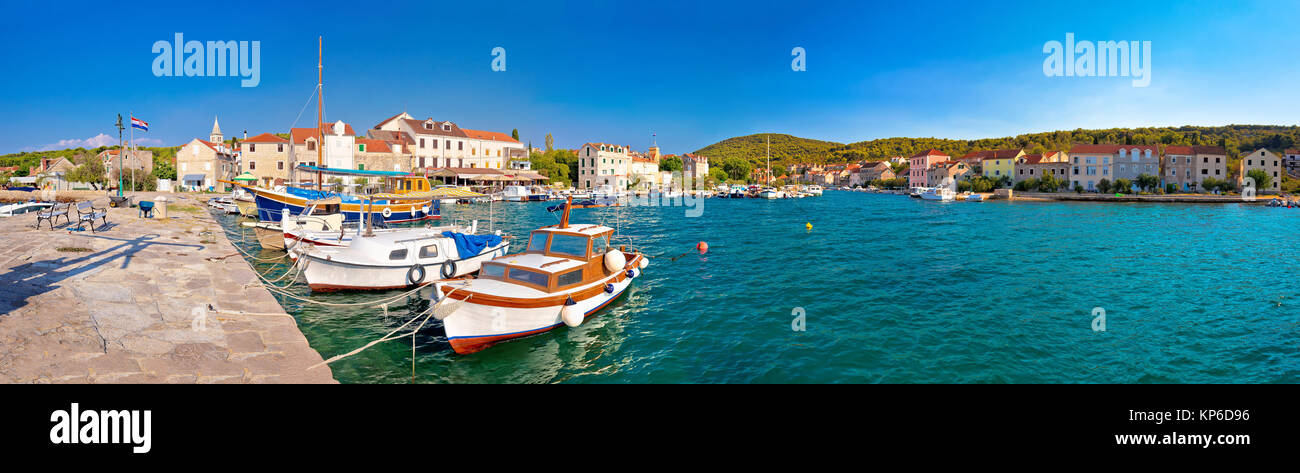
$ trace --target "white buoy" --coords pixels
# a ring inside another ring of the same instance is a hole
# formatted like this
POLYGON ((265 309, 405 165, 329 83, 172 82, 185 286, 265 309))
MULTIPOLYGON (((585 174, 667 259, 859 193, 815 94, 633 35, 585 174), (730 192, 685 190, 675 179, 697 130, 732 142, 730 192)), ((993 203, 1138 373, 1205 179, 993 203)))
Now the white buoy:
POLYGON ((642 255, 640 260, 638 264, 639 268, 644 269, 648 266, 648 258, 644 255, 642 255))
POLYGON ((562 319, 565 324, 570 327, 577 327, 584 321, 584 314, 576 305, 569 305, 563 306, 561 314, 562 319))
POLYGON ((626 264, 626 257, 621 251, 615 250, 611 250, 605 254, 604 260, 606 269, 612 272, 619 272, 623 270, 626 264))

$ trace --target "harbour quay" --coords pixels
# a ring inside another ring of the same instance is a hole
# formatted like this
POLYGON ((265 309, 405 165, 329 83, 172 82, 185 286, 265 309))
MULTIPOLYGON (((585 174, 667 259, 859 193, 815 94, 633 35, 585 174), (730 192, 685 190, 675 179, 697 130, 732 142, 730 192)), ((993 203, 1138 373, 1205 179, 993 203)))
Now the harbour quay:
POLYGON ((151 218, 143 218, 138 207, 109 208, 109 198, 102 192, 60 193, 58 201, 87 202, 108 214, 105 219, 79 226, 75 203, 70 217, 35 226, 36 214, 22 214, 0 219, 0 344, 0 383, 335 383, 331 371, 271 293, 259 285, 259 279, 200 201, 187 195, 142 193, 134 195, 137 201, 169 200, 165 219, 158 207, 151 218))

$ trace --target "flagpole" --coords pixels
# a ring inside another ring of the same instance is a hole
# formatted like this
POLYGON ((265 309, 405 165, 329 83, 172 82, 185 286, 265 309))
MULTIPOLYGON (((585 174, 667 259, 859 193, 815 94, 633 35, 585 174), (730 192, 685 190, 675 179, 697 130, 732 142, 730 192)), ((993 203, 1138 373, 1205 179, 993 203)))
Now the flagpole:
POLYGON ((120 119, 120 114, 118 114, 117 127, 119 131, 119 157, 118 161, 119 167, 119 177, 118 196, 119 198, 123 196, 122 185, 122 175, 121 152, 125 147, 123 142, 122 144, 122 123, 120 119))
MULTIPOLYGON (((129 111, 129 117, 131 120, 130 135, 130 139, 132 151, 134 156, 134 149, 135 147, 133 135, 134 125, 134 120, 133 111, 129 111)), ((134 177, 134 172, 132 175, 132 187, 133 193, 135 184, 134 177)), ((124 157, 120 156, 119 163, 121 163, 121 161, 124 157)), ((121 171, 121 164, 119 164, 119 174, 121 171)), ((125 153, 124 149, 122 152, 125 153)))

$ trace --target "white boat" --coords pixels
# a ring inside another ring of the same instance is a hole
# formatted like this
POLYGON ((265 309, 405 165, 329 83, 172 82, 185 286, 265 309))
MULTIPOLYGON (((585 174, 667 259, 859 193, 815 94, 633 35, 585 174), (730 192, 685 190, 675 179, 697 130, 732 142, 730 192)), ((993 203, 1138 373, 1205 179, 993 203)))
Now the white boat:
POLYGON ((438 228, 410 228, 381 232, 373 232, 354 238, 348 246, 304 246, 298 257, 306 260, 302 271, 310 288, 315 291, 400 289, 428 284, 437 279, 450 279, 477 272, 483 262, 508 253, 509 242, 498 233, 488 235, 476 235, 452 232, 438 228), (466 244, 466 240, 479 245, 466 244))
POLYGON ((946 187, 934 187, 936 188, 931 188, 921 193, 920 197, 925 200, 946 201, 952 201, 955 197, 955 192, 946 187))
POLYGON ((308 201, 302 213, 296 216, 290 215, 287 208, 281 209, 281 217, 279 221, 244 222, 243 226, 253 228, 261 246, 265 249, 278 249, 283 251, 286 247, 287 237, 297 232, 305 231, 338 233, 343 231, 344 214, 340 211, 341 201, 338 197, 308 201))
POLYGON ((760 197, 766 199, 776 199, 779 197, 778 192, 775 188, 764 188, 759 194, 760 197))
POLYGON ((530 193, 529 189, 525 186, 517 185, 509 185, 511 186, 506 186, 503 192, 504 200, 511 202, 523 202, 528 201, 530 193))
POLYGON ((477 278, 435 283, 434 297, 451 308, 444 313, 435 309, 434 314, 442 319, 449 342, 457 353, 464 354, 477 352, 503 341, 542 333, 562 325, 577 326, 624 293, 647 265, 645 255, 613 247, 611 241, 615 229, 599 225, 569 223, 570 206, 566 204, 560 224, 539 228, 531 233, 525 253, 499 257, 483 263, 477 278))
POLYGON ((984 201, 982 194, 974 193, 968 194, 965 200, 968 202, 980 202, 984 201))
POLYGON ((819 186, 815 185, 810 185, 807 189, 807 194, 815 196, 819 196, 823 194, 823 188, 819 186))
POLYGON ((0 217, 8 217, 20 214, 41 211, 53 206, 53 204, 48 202, 24 202, 4 205, 0 207, 0 217))

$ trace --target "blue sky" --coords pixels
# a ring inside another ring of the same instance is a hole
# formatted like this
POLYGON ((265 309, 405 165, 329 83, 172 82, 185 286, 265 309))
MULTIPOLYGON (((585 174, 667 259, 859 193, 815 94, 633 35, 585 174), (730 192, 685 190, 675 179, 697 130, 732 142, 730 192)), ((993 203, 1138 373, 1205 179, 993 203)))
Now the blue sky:
MULTIPOLYGON (((151 123, 146 145, 177 145, 207 134, 216 115, 226 136, 288 131, 316 84, 316 36, 324 34, 326 120, 345 120, 361 131, 405 109, 415 116, 454 121, 466 128, 507 132, 518 127, 524 140, 540 146, 546 133, 553 133, 558 147, 572 148, 593 140, 647 148, 653 132, 666 153, 688 152, 732 136, 771 131, 842 142, 897 136, 970 139, 1063 129, 1144 126, 1300 123, 1300 2, 1073 2, 1050 5, 1037 2, 708 2, 315 2, 309 7, 278 2, 55 3, 34 2, 5 6, 11 21, 0 32, 9 73, 0 75, 0 99, 7 119, 0 131, 0 152, 44 149, 79 143, 103 133, 115 137, 114 117, 129 110, 151 123), (245 89, 232 77, 154 77, 151 46, 181 31, 187 40, 260 40, 260 85, 245 89), (1045 77, 1043 43, 1063 40, 1070 31, 1080 40, 1152 41, 1152 85, 1134 88, 1129 77, 1045 77), (792 47, 807 50, 807 71, 791 71, 792 47), (506 48, 506 72, 491 71, 492 47, 506 48)), ((314 100, 296 124, 308 127, 315 114, 314 100)))

